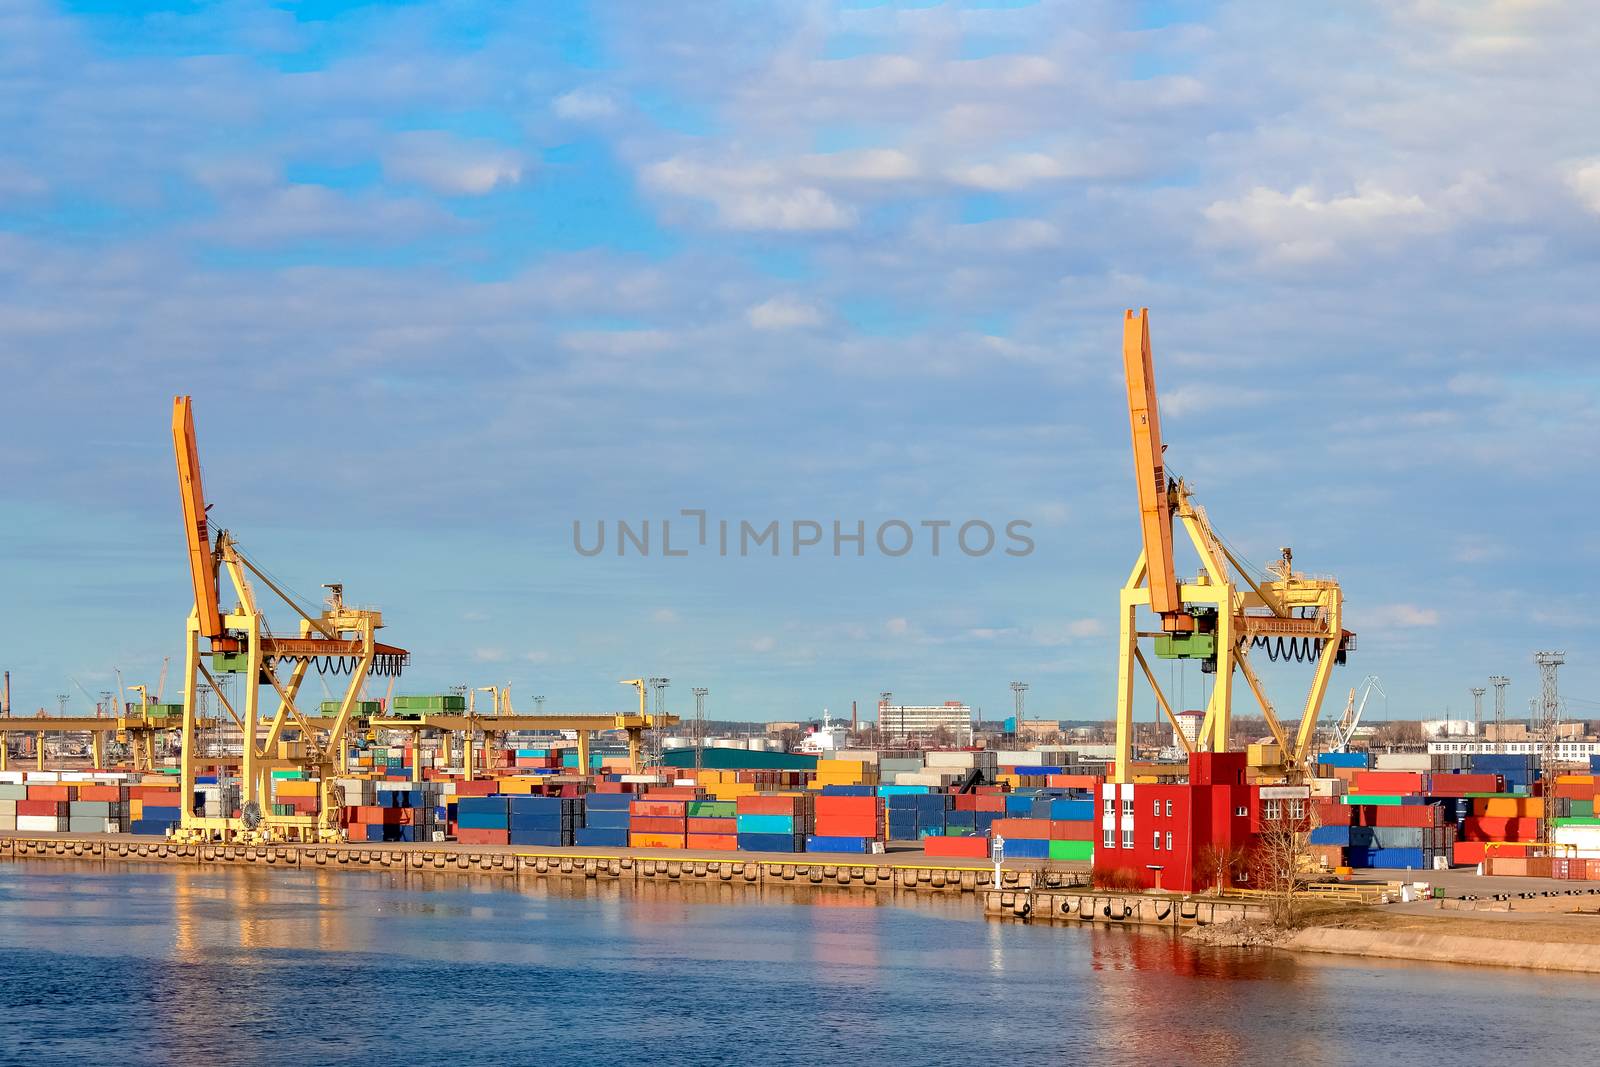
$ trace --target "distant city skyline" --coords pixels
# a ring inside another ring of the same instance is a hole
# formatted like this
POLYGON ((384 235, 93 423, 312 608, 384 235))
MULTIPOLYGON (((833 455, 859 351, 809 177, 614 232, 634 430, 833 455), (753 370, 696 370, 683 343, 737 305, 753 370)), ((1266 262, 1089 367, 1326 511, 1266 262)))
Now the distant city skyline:
MULTIPOLYGON (((1119 340, 1123 309, 1148 305, 1170 470, 1187 478, 1222 536, 1257 565, 1292 545, 1297 568, 1340 578, 1359 647, 1330 683, 1326 718, 1367 673, 1381 676, 1393 718, 1470 717, 1470 689, 1504 673, 1511 719, 1539 692, 1533 650, 1567 648, 1560 683, 1572 718, 1600 716, 1600 656, 1588 634, 1600 582, 1600 514, 1586 489, 1600 460, 1600 326, 1591 289, 1600 257, 1600 136, 1590 114, 1598 24, 1580 5, 1395 4, 1326 12, 1209 2, 880 4, 506 5, 480 10, 382 4, 81 5, 12 0, 0 57, 0 654, 19 714, 158 676, 165 655, 178 678, 188 587, 167 421, 173 394, 192 394, 212 516, 259 562, 314 604, 325 581, 385 613, 384 639, 413 651, 398 693, 510 682, 519 709, 543 693, 549 712, 627 707, 622 678, 669 676, 668 709, 755 709, 775 721, 871 707, 885 688, 913 703, 962 699, 992 720, 1010 715, 1012 680, 1028 682, 1028 717, 1106 719, 1114 701, 1117 592, 1139 549, 1119 340), (688 509, 783 532, 779 553, 580 554, 573 523, 658 521, 688 509), (880 552, 877 530, 990 523, 994 551, 880 552), (864 524, 867 551, 833 554, 833 521, 864 524), (1027 522, 1028 553, 1006 555, 1009 522, 1027 522)), ((1265 668, 1282 717, 1298 718, 1308 671, 1265 668)), ((1198 707, 1206 681, 1165 661, 1154 665, 1177 702, 1198 707)))

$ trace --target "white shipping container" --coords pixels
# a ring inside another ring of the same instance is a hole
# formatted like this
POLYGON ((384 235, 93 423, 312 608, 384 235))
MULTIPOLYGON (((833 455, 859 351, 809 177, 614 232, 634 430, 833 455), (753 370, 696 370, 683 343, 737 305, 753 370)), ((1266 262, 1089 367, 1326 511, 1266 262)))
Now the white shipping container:
POLYGON ((66 817, 38 815, 22 815, 16 817, 16 831, 21 832, 66 832, 68 828, 68 821, 66 817))
POLYGON ((8 814, 0 813, 0 831, 14 831, 17 829, 16 824, 16 817, 14 813, 8 814))
POLYGON ((7 770, 5 771, 0 771, 0 783, 11 784, 19 784, 24 782, 24 771, 13 771, 7 770))

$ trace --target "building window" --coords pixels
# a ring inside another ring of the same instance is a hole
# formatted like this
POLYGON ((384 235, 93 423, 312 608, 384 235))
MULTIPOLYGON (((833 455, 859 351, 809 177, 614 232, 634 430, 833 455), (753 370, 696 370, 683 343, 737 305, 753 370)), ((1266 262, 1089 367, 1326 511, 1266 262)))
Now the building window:
POLYGON ((1113 815, 1115 811, 1114 801, 1111 797, 1104 798, 1103 807, 1103 813, 1106 815, 1113 815))
POLYGON ((1169 831, 1166 835, 1165 847, 1169 851, 1173 849, 1173 834, 1169 831))
POLYGON ((1263 812, 1264 818, 1270 821, 1279 819, 1281 816, 1281 806, 1278 800, 1269 800, 1264 803, 1264 808, 1263 812))
POLYGON ((1125 828, 1122 834, 1122 848, 1130 849, 1134 847, 1133 836, 1133 832, 1132 828, 1125 828))
POLYGON ((1296 820, 1304 818, 1306 814, 1306 801, 1303 799, 1296 798, 1290 800, 1289 809, 1289 813, 1291 818, 1296 820))
POLYGON ((1153 834, 1153 849, 1158 850, 1161 848, 1161 835, 1160 831, 1155 831, 1153 834))
POLYGON ((1134 809, 1132 797, 1123 798, 1122 809, 1124 815, 1130 817, 1134 816, 1134 809))
POLYGON ((1103 830, 1103 843, 1105 848, 1110 849, 1115 848, 1115 833, 1114 829, 1108 827, 1103 830))
POLYGON ((1173 803, 1170 799, 1166 801, 1166 816, 1170 818, 1173 816, 1173 803))
POLYGON ((1236 817, 1243 818, 1248 816, 1248 809, 1244 806, 1238 806, 1235 813, 1236 817))
POLYGON ((1161 816, 1161 801, 1158 799, 1153 802, 1154 806, 1153 815, 1157 817, 1161 816))

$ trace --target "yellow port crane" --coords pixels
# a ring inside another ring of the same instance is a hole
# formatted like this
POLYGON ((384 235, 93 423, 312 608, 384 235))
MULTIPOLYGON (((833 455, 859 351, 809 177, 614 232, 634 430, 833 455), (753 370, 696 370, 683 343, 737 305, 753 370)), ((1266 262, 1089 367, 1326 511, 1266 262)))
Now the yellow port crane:
POLYGON ((231 757, 204 756, 197 699, 201 679, 209 684, 222 709, 240 729, 242 740, 240 812, 206 815, 185 804, 177 834, 181 840, 334 841, 343 838, 336 819, 341 799, 333 780, 344 769, 346 740, 368 675, 399 675, 409 659, 406 650, 375 640, 382 623, 381 611, 347 607, 341 584, 329 584, 326 604, 316 615, 302 606, 242 553, 227 529, 217 529, 213 542, 201 475, 190 396, 174 398, 172 430, 193 590, 193 605, 186 629, 180 768, 182 797, 193 798, 200 768, 231 762, 231 757), (276 814, 271 808, 270 776, 273 769, 292 769, 321 782, 319 815, 276 814), (349 681, 333 715, 309 716, 295 704, 306 676, 312 666, 324 675, 344 675, 349 681), (249 577, 255 578, 299 617, 296 636, 273 635, 249 577), (243 690, 239 708, 227 699, 213 672, 239 674, 243 690), (225 571, 238 602, 225 612, 220 597, 218 570, 225 571), (276 694, 276 709, 264 715, 263 694, 276 694), (210 645, 203 655, 199 642, 210 645))
POLYGON ((1219 752, 1229 750, 1234 674, 1242 674, 1281 750, 1284 767, 1290 776, 1302 775, 1333 667, 1355 648, 1355 634, 1342 628, 1342 591, 1335 578, 1307 576, 1293 569, 1293 555, 1287 547, 1266 574, 1253 575, 1216 533, 1183 479, 1172 478, 1166 469, 1150 343, 1148 309, 1124 313, 1123 356, 1141 524, 1142 550, 1120 594, 1116 750, 1113 781, 1131 782, 1135 669, 1139 669, 1186 749, 1219 752), (1141 647, 1148 638, 1159 658, 1197 660, 1215 680, 1197 741, 1190 744, 1141 647), (1314 663, 1314 673, 1294 737, 1287 735, 1248 655, 1258 647, 1271 659, 1314 663), (1174 559, 1173 519, 1180 522, 1200 562, 1201 572, 1192 578, 1179 576, 1174 559), (1138 611, 1142 606, 1157 616, 1159 630, 1138 630, 1138 611))

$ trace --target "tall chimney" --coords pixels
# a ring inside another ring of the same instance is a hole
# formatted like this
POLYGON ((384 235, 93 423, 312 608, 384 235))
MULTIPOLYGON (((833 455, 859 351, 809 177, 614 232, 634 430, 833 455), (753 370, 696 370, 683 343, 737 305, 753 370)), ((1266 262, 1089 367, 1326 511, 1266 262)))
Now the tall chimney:
POLYGON ((851 728, 853 732, 859 729, 858 720, 858 714, 857 701, 852 699, 852 711, 851 728))
POLYGON ((10 673, 7 669, 4 673, 3 691, 0 691, 0 713, 9 717, 11 709, 11 696, 10 673))

